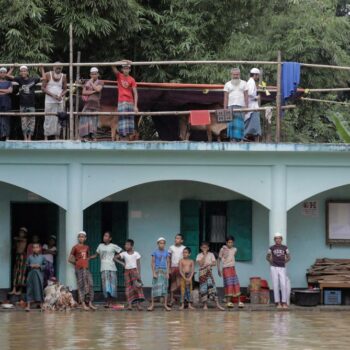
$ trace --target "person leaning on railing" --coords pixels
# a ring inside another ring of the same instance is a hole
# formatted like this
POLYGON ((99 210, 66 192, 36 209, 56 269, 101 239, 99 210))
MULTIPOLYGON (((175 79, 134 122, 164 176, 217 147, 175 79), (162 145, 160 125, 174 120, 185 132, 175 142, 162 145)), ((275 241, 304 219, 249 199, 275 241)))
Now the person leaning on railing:
MULTIPOLYGON (((35 112, 35 87, 40 81, 44 79, 44 71, 43 67, 40 67, 41 77, 29 76, 28 66, 22 65, 19 70, 19 76, 13 76, 14 67, 11 67, 9 71, 6 76, 8 79, 18 83, 19 87, 20 107, 20 112, 35 112)), ((32 137, 34 133, 35 125, 35 116, 21 116, 21 124, 23 135, 25 141, 31 141, 32 137)))
MULTIPOLYGON (((5 67, 1 67, 0 70, 0 112, 6 112, 11 110, 11 100, 10 95, 12 92, 12 83, 6 79, 7 70, 5 67)), ((0 115, 0 140, 8 140, 10 135, 10 117, 5 115, 0 115)))
POLYGON ((67 91, 67 80, 66 75, 62 73, 63 67, 60 62, 56 62, 53 66, 53 71, 48 72, 44 74, 44 78, 42 86, 42 90, 45 94, 45 113, 55 113, 55 115, 51 114, 45 116, 44 127, 44 134, 45 140, 48 140, 48 137, 53 136, 57 139, 59 138, 61 131, 61 127, 59 123, 58 118, 56 114, 64 111, 64 97, 67 91))

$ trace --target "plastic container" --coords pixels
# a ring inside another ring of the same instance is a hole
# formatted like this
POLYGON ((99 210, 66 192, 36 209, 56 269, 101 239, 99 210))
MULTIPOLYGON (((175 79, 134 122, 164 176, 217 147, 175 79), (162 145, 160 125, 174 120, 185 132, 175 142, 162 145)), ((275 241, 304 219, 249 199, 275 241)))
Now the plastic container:
POLYGON ((305 289, 301 290, 295 290, 293 291, 294 295, 294 301, 296 305, 303 306, 315 306, 319 304, 320 300, 320 290, 316 289, 305 289))
POLYGON ((261 288, 261 278, 259 277, 251 277, 250 280, 250 290, 253 291, 259 291, 261 288))
POLYGON ((260 304, 264 304, 266 305, 270 303, 270 293, 269 289, 262 289, 260 292, 260 304))
POLYGON ((260 304, 260 291, 251 291, 250 294, 250 303, 253 304, 260 304))
POLYGON ((342 295, 341 290, 324 290, 324 304, 327 305, 341 305, 341 297, 342 295))

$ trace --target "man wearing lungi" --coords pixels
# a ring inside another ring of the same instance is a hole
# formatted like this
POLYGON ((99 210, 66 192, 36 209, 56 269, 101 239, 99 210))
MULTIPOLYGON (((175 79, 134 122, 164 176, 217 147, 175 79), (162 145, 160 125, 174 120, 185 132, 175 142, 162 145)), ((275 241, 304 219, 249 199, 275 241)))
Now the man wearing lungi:
POLYGON ((72 249, 68 261, 75 266, 75 271, 77 283, 79 300, 84 310, 88 311, 89 309, 96 310, 96 307, 92 304, 94 297, 93 283, 92 276, 89 270, 89 262, 90 258, 89 247, 85 244, 86 238, 86 232, 81 230, 78 234, 78 243, 72 249))
POLYGON ((185 247, 183 244, 184 238, 183 240, 183 235, 179 233, 175 237, 175 244, 170 246, 168 251, 169 255, 170 277, 170 305, 172 305, 174 301, 174 294, 180 291, 181 279, 179 268, 179 262, 183 256, 183 251, 185 247))
MULTIPOLYGON (((228 109, 232 110, 235 109, 248 108, 248 89, 247 82, 240 79, 240 72, 239 68, 232 68, 231 73, 232 79, 225 84, 224 89, 224 109, 228 109)), ((243 113, 234 112, 232 121, 228 122, 227 127, 227 135, 229 139, 233 142, 239 142, 243 140, 244 136, 244 120, 243 113)))
POLYGON ((239 300, 240 292, 240 286, 237 274, 235 268, 235 256, 237 252, 237 248, 233 246, 235 240, 233 236, 228 236, 226 239, 226 244, 220 250, 218 260, 218 275, 223 277, 225 298, 227 303, 227 307, 233 307, 233 302, 234 298, 237 298, 239 307, 244 307, 244 304, 239 300), (221 267, 221 261, 222 263, 222 270, 221 267))
POLYGON ((287 246, 283 245, 282 242, 283 238, 281 233, 275 233, 274 238, 275 244, 270 247, 266 257, 270 264, 271 277, 272 279, 274 294, 274 300, 276 304, 279 309, 283 308, 286 309, 288 308, 287 302, 288 288, 289 290, 288 282, 288 278, 286 272, 286 263, 290 261, 290 254, 287 246), (281 301, 280 292, 281 291, 282 300, 281 301))
MULTIPOLYGON (((137 86, 136 82, 134 78, 130 76, 131 65, 131 61, 127 60, 124 60, 124 63, 121 67, 121 71, 118 70, 117 67, 113 66, 112 69, 116 76, 117 81, 118 85, 118 112, 138 112, 138 99, 137 86)), ((125 140, 130 141, 134 139, 135 133, 135 119, 134 115, 127 114, 129 115, 119 115, 118 120, 118 131, 120 140, 125 141, 125 140)))
MULTIPOLYGON (((259 141, 259 137, 261 136, 260 113, 258 110, 253 112, 249 112, 245 114, 245 122, 244 120, 245 127, 245 131, 244 136, 248 139, 256 142, 259 141)), ((260 70, 256 68, 252 68, 250 72, 250 78, 247 83, 248 89, 248 108, 259 108, 259 97, 257 91, 257 85, 259 81, 260 74, 260 70)))

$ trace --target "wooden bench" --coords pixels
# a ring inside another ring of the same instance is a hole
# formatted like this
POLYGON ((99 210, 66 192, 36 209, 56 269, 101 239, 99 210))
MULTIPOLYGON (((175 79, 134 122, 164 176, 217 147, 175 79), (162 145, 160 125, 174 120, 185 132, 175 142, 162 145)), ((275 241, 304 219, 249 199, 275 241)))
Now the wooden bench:
POLYGON ((345 282, 320 281, 319 284, 319 286, 321 294, 321 304, 323 304, 323 289, 328 288, 340 288, 338 289, 350 288, 350 281, 348 282, 343 281, 345 282))

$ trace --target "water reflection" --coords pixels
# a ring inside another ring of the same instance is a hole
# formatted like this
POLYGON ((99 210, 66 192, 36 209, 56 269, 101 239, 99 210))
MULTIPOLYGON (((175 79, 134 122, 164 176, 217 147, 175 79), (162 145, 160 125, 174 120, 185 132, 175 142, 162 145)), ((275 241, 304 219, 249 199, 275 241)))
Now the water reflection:
POLYGON ((319 312, 315 311, 281 312, 218 312, 214 311, 204 312, 184 312, 176 311, 169 313, 158 311, 153 313, 141 312, 132 312, 99 311, 92 313, 77 312, 67 313, 44 313, 0 312, 0 350, 38 349, 43 350, 60 349, 64 350, 113 349, 143 350, 154 349, 168 350, 179 349, 189 350, 194 349, 270 349, 295 349, 299 350, 320 349, 346 349, 350 326, 350 312, 319 312))

